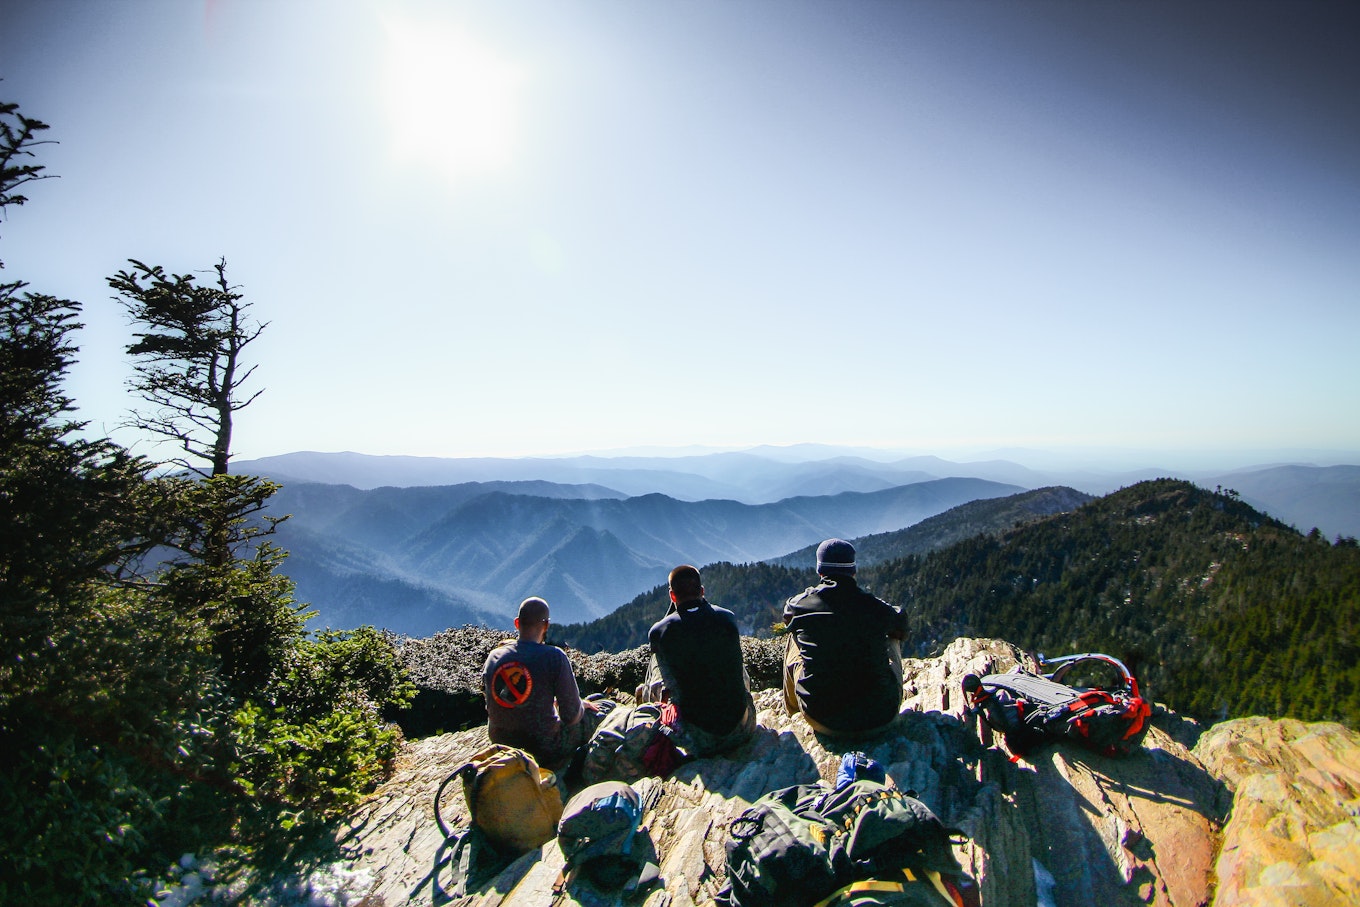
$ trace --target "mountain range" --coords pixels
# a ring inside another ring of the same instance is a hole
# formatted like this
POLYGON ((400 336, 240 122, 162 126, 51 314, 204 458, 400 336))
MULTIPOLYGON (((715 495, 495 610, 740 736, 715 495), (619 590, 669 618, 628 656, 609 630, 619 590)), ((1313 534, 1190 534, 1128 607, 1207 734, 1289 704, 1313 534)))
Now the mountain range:
MULTIPOLYGON (((847 491, 870 492, 942 478, 978 478, 1026 489, 1063 485, 1097 496, 1152 478, 1182 478, 1209 489, 1220 487, 1236 489, 1246 503, 1305 532, 1316 526, 1328 538, 1360 535, 1360 465, 1319 465, 1275 460, 1249 466, 1167 453, 1138 468, 1102 466, 1095 460, 1062 459, 1034 451, 1004 451, 1005 455, 961 463, 932 456, 903 456, 873 449, 796 445, 789 447, 759 447, 744 451, 668 456, 599 456, 500 458, 446 458, 303 452, 232 462, 233 471, 270 477, 287 485, 311 481, 367 489, 536 480, 563 485, 596 486, 600 496, 628 497, 659 493, 680 501, 729 500, 749 504, 773 503, 792 497, 827 496, 847 491)), ((1319 462, 1336 462, 1321 452, 1311 452, 1319 462)), ((1360 454, 1341 456, 1360 464, 1360 454)), ((1141 462, 1124 454, 1123 463, 1141 462)))
POLYGON ((747 504, 732 500, 683 501, 657 492, 630 497, 596 484, 564 485, 539 481, 462 483, 457 485, 372 488, 288 480, 270 502, 268 516, 291 516, 279 526, 276 542, 291 553, 285 569, 297 584, 297 597, 319 610, 318 624, 339 628, 371 624, 409 635, 429 634, 464 622, 508 626, 518 601, 539 594, 551 603, 555 622, 581 621, 605 615, 661 580, 676 563, 751 562, 782 556, 832 535, 858 536, 900 529, 964 503, 1018 493, 1018 486, 974 478, 942 478, 871 491, 792 497, 771 503, 747 504))
MULTIPOLYGON (((1093 500, 1091 496, 1069 488, 1051 487, 963 504, 923 520, 906 529, 854 538, 858 568, 868 570, 881 563, 938 550, 980 534, 994 535, 1058 513, 1066 513, 1093 500)), ((734 608, 742 634, 760 637, 770 636, 773 623, 781 618, 777 609, 785 599, 815 583, 815 544, 796 552, 758 564, 713 563, 704 567, 702 573, 705 589, 715 602, 734 608)), ((668 586, 662 582, 610 614, 583 624, 555 626, 552 639, 589 652, 604 651, 615 652, 646 644, 649 628, 669 607, 668 586)))
MULTIPOLYGON (((1236 492, 1207 490, 1177 479, 1147 481, 1046 516, 1039 514, 950 542, 947 535, 913 528, 880 540, 882 559, 869 559, 857 573, 863 587, 906 610, 911 622, 903 653, 923 658, 962 637, 1005 638, 1029 651, 1058 655, 1094 651, 1119 656, 1160 702, 1202 721, 1257 714, 1360 724, 1360 549, 1353 538, 1332 544, 1317 534, 1304 535, 1250 507, 1236 492)), ((811 570, 767 564, 712 565, 702 572, 710 600, 733 611, 745 632, 767 635, 782 615, 782 601, 815 581, 811 570)), ((647 626, 665 613, 665 586, 659 586, 613 614, 582 626, 557 627, 552 638, 591 651, 621 651, 644 640, 647 626)), ((985 523, 963 514, 1017 509, 1020 496, 964 506, 934 519, 939 524, 985 523)))

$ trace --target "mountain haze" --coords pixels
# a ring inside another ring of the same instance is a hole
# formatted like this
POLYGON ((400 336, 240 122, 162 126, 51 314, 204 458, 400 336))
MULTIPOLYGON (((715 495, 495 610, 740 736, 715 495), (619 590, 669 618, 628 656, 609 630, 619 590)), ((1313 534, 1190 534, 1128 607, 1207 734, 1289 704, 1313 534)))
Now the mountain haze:
POLYGON ((554 486, 495 483, 361 490, 349 486, 288 483, 270 503, 270 515, 293 515, 279 526, 277 543, 293 552, 287 568, 298 584, 298 597, 320 609, 319 623, 334 626, 368 623, 413 635, 431 633, 476 618, 506 627, 518 602, 529 595, 544 595, 553 607, 554 618, 564 623, 602 616, 658 582, 675 564, 759 560, 782 555, 831 535, 855 536, 898 529, 965 502, 1017 493, 1018 487, 977 479, 949 478, 868 492, 796 497, 768 504, 750 505, 731 500, 681 501, 659 493, 625 498, 597 486, 554 486), (340 605, 329 604, 338 590, 340 605))
MULTIPOLYGON (((979 534, 997 534, 1026 522, 1074 509, 1090 501, 1092 497, 1068 488, 1048 488, 966 503, 925 519, 906 529, 854 538, 857 563, 861 568, 913 554, 922 554, 979 534)), ((703 580, 709 599, 736 612, 743 634, 768 637, 784 600, 817 582, 815 571, 815 544, 793 553, 758 564, 716 563, 702 566, 703 580)), ((553 639, 589 651, 618 651, 646 644, 648 630, 670 604, 664 581, 610 614, 583 624, 553 627, 553 639)))
POLYGON ((1285 465, 1261 469, 1242 470, 1214 477, 1199 483, 1207 488, 1211 483, 1238 491, 1246 502, 1305 532, 1316 526, 1328 538, 1339 536, 1360 536, 1360 466, 1340 466, 1321 467, 1285 465))
MULTIPOLYGON (((957 506, 905 529, 854 539, 857 565, 864 567, 913 554, 920 554, 955 543, 979 534, 1000 532, 1046 516, 1070 511, 1092 500, 1091 495, 1064 487, 1047 487, 1000 498, 984 499, 957 506)), ((816 545, 809 546, 770 562, 777 565, 794 568, 807 567, 815 562, 816 545)))
POLYGON ((603 496, 630 497, 658 493, 683 501, 726 499, 749 504, 772 503, 792 497, 833 495, 845 491, 868 492, 943 478, 977 478, 1032 489, 1048 486, 1065 486, 1099 496, 1142 481, 1173 475, 1206 487, 1236 488, 1251 505, 1306 532, 1316 525, 1326 536, 1360 536, 1360 465, 1317 465, 1360 461, 1360 453, 1297 451, 1309 461, 1287 462, 1287 451, 1261 452, 1278 458, 1252 466, 1232 464, 1216 466, 1208 454, 1162 452, 1154 455, 1117 450, 1104 462, 1095 452, 1078 457, 1027 450, 1006 450, 975 461, 957 462, 934 456, 908 456, 882 450, 802 444, 785 447, 761 446, 742 451, 674 456, 638 455, 505 458, 456 458, 373 456, 351 453, 299 452, 253 460, 233 460, 231 471, 266 476, 289 485, 304 482, 351 485, 360 490, 389 486, 448 486, 470 483, 542 481, 558 485, 599 487, 603 496))

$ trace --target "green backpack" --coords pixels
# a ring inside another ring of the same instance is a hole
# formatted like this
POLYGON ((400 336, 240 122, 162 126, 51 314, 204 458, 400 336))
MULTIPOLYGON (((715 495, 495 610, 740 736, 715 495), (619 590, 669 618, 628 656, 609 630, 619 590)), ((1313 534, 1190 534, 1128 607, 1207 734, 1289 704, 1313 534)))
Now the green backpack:
POLYGON ((665 776, 680 762, 687 758, 687 754, 674 743, 675 728, 665 720, 668 714, 675 715, 674 707, 648 703, 630 707, 619 706, 610 711, 595 731, 588 744, 581 771, 582 778, 588 785, 609 780, 631 783, 647 776, 665 776))
POLYGON ((952 851, 951 837, 959 832, 945 827, 927 806, 908 794, 875 781, 861 779, 833 791, 817 785, 800 785, 768 793, 730 823, 727 850, 728 884, 717 899, 730 907, 815 907, 828 899, 842 895, 841 903, 867 903, 860 896, 874 887, 851 890, 852 883, 878 881, 884 890, 911 882, 909 895, 930 898, 920 902, 945 906, 959 903, 948 893, 951 879, 954 888, 967 887, 966 878, 952 851), (909 880, 903 870, 913 870, 909 880))

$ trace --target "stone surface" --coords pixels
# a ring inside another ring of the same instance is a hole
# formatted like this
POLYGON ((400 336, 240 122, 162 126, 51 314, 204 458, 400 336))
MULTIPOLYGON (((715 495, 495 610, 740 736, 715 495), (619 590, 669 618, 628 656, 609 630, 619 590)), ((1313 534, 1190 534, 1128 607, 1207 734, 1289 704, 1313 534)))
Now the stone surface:
POLYGON ((1246 718, 1217 724, 1203 734, 1194 751, 1231 792, 1231 810, 1218 863, 1218 889, 1214 905, 1297 905, 1301 907, 1360 903, 1360 735, 1337 724, 1246 718))
MULTIPOLYGON (((649 804, 644 819, 663 879, 647 894, 602 896, 581 883, 569 887, 562 904, 708 905, 725 882, 726 825, 762 793, 794 784, 832 781, 842 752, 859 748, 884 764, 893 783, 916 794, 968 840, 955 848, 962 864, 978 881, 985 907, 1033 907, 1042 886, 1056 905, 1209 905, 1214 887, 1214 865, 1224 818, 1285 827, 1267 839, 1275 848, 1250 857, 1261 841, 1231 837, 1220 864, 1237 893, 1274 885, 1281 890, 1354 890, 1358 844, 1353 810, 1360 783, 1353 744, 1303 725, 1288 734, 1266 730, 1286 723, 1266 722, 1255 736, 1221 725, 1204 734, 1195 753, 1187 748, 1199 735, 1197 726, 1159 709, 1142 751, 1122 759, 1108 759, 1062 744, 1016 762, 962 714, 959 684, 963 674, 1006 670, 1025 656, 1001 640, 959 639, 937 658, 906 661, 904 676, 905 710, 888 732, 869 740, 837 741, 814 734, 801 717, 789 718, 775 689, 757 693, 759 730, 751 742, 729 755, 688 763, 667 779, 644 778, 637 786, 649 804), (1299 802, 1299 817, 1282 819, 1276 811, 1247 820, 1231 794, 1258 783, 1266 786, 1256 797, 1266 803, 1299 802), (1293 763, 1276 754, 1280 736, 1290 736, 1293 763), (1279 777, 1261 782, 1263 765, 1279 777), (1328 797, 1347 803, 1337 815, 1328 797)), ((432 798, 444 777, 487 743, 484 727, 408 742, 392 779, 356 811, 342 840, 355 878, 373 880, 367 890, 350 892, 350 903, 391 907, 400 904, 549 904, 563 861, 554 841, 524 856, 484 887, 455 898, 446 861, 449 848, 433 819, 432 798)), ((468 821, 459 783, 447 790, 442 814, 450 824, 464 829, 468 821)), ((1311 900, 1242 900, 1246 903, 1325 903, 1311 900)), ((1220 884, 1217 904, 1231 904, 1228 885, 1220 884)))

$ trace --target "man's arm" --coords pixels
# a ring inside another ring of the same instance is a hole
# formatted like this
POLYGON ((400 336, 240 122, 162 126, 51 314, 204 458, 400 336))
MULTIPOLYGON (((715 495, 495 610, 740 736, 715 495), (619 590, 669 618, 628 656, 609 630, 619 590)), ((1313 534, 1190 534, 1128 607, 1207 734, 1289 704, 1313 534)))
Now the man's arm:
POLYGON ((583 716, 585 707, 595 705, 582 700, 579 692, 579 688, 566 653, 558 649, 561 656, 557 681, 555 685, 555 699, 558 716, 564 726, 572 726, 580 722, 583 716))
POLYGON ((883 602, 884 610, 889 614, 886 634, 889 638, 901 641, 906 638, 908 631, 908 617, 904 608, 896 606, 883 602))
MULTIPOLYGON (((666 618, 653 625, 649 631, 648 642, 651 653, 646 677, 640 691, 645 687, 646 699, 639 701, 656 702, 664 702, 670 699, 668 688, 672 688, 667 679, 667 666, 663 664, 659 653, 662 646, 663 627, 666 623, 666 618)), ((676 604, 672 603, 671 610, 667 612, 667 617, 674 612, 676 604)))

